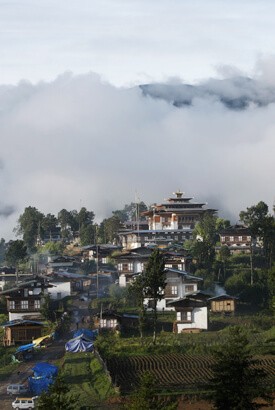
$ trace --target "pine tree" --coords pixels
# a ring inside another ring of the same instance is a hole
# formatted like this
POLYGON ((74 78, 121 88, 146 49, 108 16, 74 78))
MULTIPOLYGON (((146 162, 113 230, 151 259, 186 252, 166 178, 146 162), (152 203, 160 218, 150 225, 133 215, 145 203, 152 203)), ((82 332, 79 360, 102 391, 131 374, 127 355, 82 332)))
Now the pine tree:
POLYGON ((213 375, 210 385, 210 394, 209 396, 217 410, 253 410, 261 407, 254 401, 257 397, 267 400, 271 399, 267 393, 266 375, 263 369, 259 368, 259 364, 257 360, 253 359, 250 350, 247 337, 243 330, 238 325, 229 329, 228 337, 225 343, 214 351, 215 363, 212 367, 213 375))
POLYGON ((62 376, 58 376, 55 381, 53 385, 51 385, 48 392, 44 391, 39 398, 37 404, 37 408, 40 410, 74 410, 77 408, 78 396, 69 394, 70 390, 69 386, 65 382, 62 376))
POLYGON ((163 256, 157 248, 150 256, 146 267, 144 275, 145 289, 145 296, 152 299, 153 319, 153 342, 155 345, 156 339, 156 335, 157 313, 157 302, 163 298, 163 292, 166 285, 165 279, 164 260, 163 256))

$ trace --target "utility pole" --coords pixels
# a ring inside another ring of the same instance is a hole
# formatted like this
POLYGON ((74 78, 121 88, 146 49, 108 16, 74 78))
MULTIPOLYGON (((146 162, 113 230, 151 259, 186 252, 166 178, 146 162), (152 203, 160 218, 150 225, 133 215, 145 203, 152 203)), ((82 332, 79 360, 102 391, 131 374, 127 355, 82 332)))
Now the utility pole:
POLYGON ((99 257, 98 252, 98 226, 96 226, 95 242, 96 244, 96 284, 97 294, 97 298, 98 300, 99 292, 99 271, 98 273, 99 268, 98 257, 99 257))

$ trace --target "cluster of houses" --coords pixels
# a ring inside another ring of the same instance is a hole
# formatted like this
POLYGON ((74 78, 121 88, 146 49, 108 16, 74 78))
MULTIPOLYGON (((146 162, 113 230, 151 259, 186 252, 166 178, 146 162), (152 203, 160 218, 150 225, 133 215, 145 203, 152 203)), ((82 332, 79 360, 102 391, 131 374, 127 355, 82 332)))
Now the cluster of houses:
MULTIPOLYGON (((96 285, 98 297, 98 282, 109 284, 115 281, 119 287, 126 287, 134 280, 136 276, 144 271, 148 259, 156 246, 161 249, 165 260, 166 285, 162 299, 158 302, 157 309, 161 311, 176 311, 176 319, 173 330, 179 333, 183 331, 196 331, 208 329, 208 313, 210 308, 212 312, 220 312, 231 313, 235 311, 236 299, 225 294, 221 295, 213 295, 200 291, 198 285, 202 282, 202 278, 189 274, 190 259, 184 250, 182 244, 191 237, 195 225, 205 213, 215 214, 216 210, 207 208, 205 203, 192 202, 192 198, 184 196, 183 192, 177 191, 174 196, 144 212, 139 220, 128 223, 119 231, 120 245, 106 244, 95 244, 81 248, 78 257, 59 256, 50 258, 43 268, 43 275, 30 274, 23 276, 16 273, 15 269, 6 267, 0 269, 0 294, 6 298, 9 321, 3 325, 5 331, 3 342, 6 346, 15 343, 27 343, 43 334, 43 322, 40 311, 45 295, 50 295, 51 299, 60 300, 77 292, 92 292, 96 285), (82 262, 94 260, 97 268, 95 273, 86 275, 79 274, 82 262), (111 257, 116 266, 111 268, 108 262, 111 257)), ((247 228, 237 225, 221 232, 220 241, 222 245, 227 245, 231 252, 248 252, 252 245, 252 238, 247 228)), ((100 327, 116 327, 121 318, 114 313, 101 318, 100 327)), ((145 299, 145 306, 149 311, 152 306, 151 299, 145 299)))

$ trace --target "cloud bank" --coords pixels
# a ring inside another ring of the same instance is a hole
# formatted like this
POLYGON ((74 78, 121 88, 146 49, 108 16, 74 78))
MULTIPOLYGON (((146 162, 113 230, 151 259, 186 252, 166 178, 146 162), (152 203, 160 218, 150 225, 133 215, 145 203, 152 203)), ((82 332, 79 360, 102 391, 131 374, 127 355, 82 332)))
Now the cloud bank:
POLYGON ((243 110, 254 104, 259 107, 263 107, 275 102, 275 87, 257 80, 240 76, 227 79, 212 79, 197 85, 183 84, 151 84, 141 85, 140 87, 144 94, 158 99, 162 99, 178 107, 188 106, 193 105, 195 99, 200 99, 217 101, 223 104, 226 108, 236 110, 243 110))
POLYGON ((200 201, 206 201, 212 207, 217 207, 221 216, 231 217, 232 222, 237 222, 239 211, 262 200, 271 207, 274 200, 275 150, 275 89, 269 74, 266 80, 263 69, 261 75, 251 79, 239 76, 220 80, 208 80, 196 85, 189 86, 177 83, 150 85, 128 89, 118 88, 103 81, 93 73, 75 76, 67 72, 52 82, 33 84, 23 81, 16 86, 0 86, 0 173, 1 191, 0 214, 0 236, 9 239, 18 218, 26 206, 34 206, 44 213, 56 213, 63 208, 78 209, 82 206, 94 211, 98 220, 111 215, 111 211, 117 209, 134 200, 136 193, 147 204, 161 201, 179 188, 200 201))

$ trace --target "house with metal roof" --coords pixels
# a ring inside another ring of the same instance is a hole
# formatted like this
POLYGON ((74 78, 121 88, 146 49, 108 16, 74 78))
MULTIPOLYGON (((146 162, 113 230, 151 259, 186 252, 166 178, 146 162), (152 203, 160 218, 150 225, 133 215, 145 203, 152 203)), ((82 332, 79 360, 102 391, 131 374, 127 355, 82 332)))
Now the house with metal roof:
POLYGON ((176 310, 176 320, 173 324, 173 332, 176 333, 188 332, 189 333, 199 332, 208 329, 208 310, 207 293, 198 291, 184 296, 168 303, 168 304, 176 310))
POLYGON ((34 320, 41 319, 41 315, 40 311, 43 301, 44 296, 48 294, 48 288, 52 287, 48 280, 41 277, 35 277, 33 279, 19 283, 13 287, 4 291, 0 291, 0 295, 5 296, 7 303, 7 308, 9 315, 9 321, 18 320, 25 320, 30 319, 34 320))
POLYGON ((43 321, 25 320, 12 320, 1 325, 4 329, 3 344, 4 346, 8 346, 13 345, 19 343, 21 344, 26 343, 31 343, 33 340, 42 336, 42 332, 44 325, 43 321))
MULTIPOLYGON (((163 295, 163 298, 157 302, 157 311, 168 311, 175 310, 174 306, 170 303, 178 299, 184 298, 188 294, 198 291, 198 284, 204 280, 202 278, 191 275, 185 271, 171 268, 165 269, 166 279, 166 284, 163 295)), ((149 298, 145 298, 144 303, 148 309, 152 308, 153 300, 149 298)))

